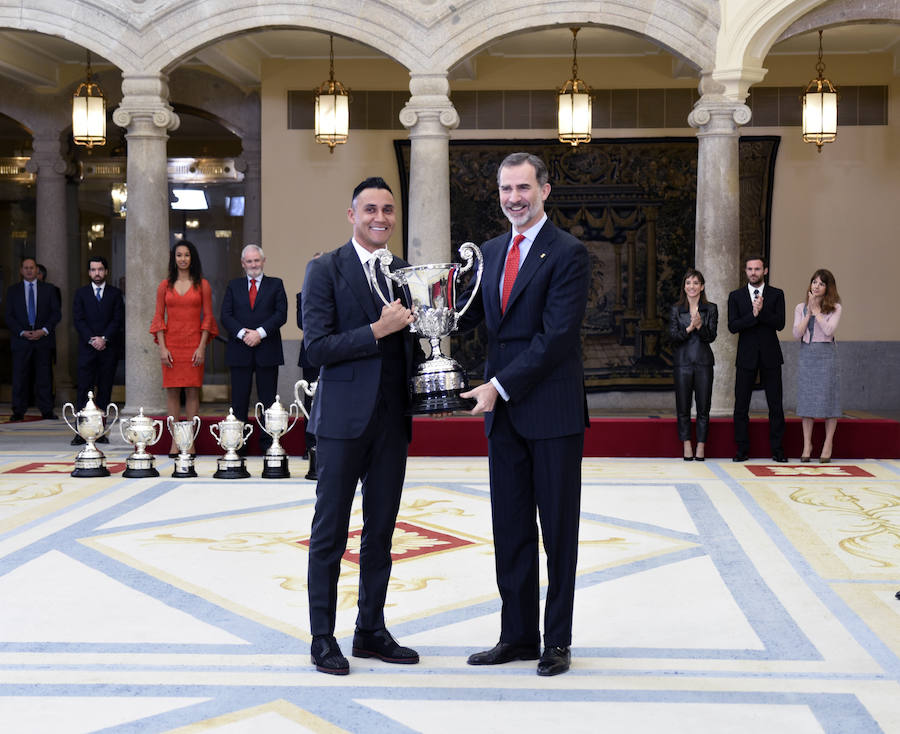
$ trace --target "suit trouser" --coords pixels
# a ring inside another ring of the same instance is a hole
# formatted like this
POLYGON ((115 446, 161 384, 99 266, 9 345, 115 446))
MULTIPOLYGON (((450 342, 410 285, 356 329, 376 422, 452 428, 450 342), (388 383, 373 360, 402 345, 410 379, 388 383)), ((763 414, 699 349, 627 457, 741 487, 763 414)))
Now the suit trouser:
POLYGON ((249 405, 253 374, 256 373, 256 380, 257 396, 266 409, 274 403, 276 397, 278 366, 261 366, 252 364, 247 366, 230 366, 232 390, 232 406, 235 417, 244 422, 248 420, 249 405))
POLYGON ((696 409, 697 415, 696 424, 697 442, 703 443, 707 442, 713 380, 713 365, 686 365, 674 367, 674 381, 676 405, 677 424, 679 440, 688 441, 691 437, 691 407, 692 399, 696 399, 696 409))
POLYGON ((77 411, 83 410, 88 398, 88 392, 96 389, 94 393, 94 402, 101 410, 105 410, 111 401, 111 396, 118 356, 115 348, 108 346, 104 349, 98 351, 88 345, 87 348, 79 346, 77 377, 77 411))
POLYGON ((752 369, 738 367, 736 371, 735 388, 735 399, 733 415, 734 435, 736 446, 739 453, 748 454, 750 445, 749 432, 749 408, 756 375, 758 370, 765 392, 768 409, 770 446, 773 452, 782 451, 782 440, 785 428, 785 421, 782 402, 783 398, 781 365, 774 367, 760 367, 752 369))
POLYGON ((28 407, 29 385, 33 385, 35 401, 42 415, 53 414, 53 391, 52 368, 53 350, 28 341, 22 349, 12 350, 12 368, 11 409, 13 414, 24 414, 28 407))
POLYGON ((309 546, 308 589, 311 631, 312 635, 333 634, 338 601, 338 582, 342 558, 347 546, 351 508, 358 481, 362 480, 362 531, 359 541, 359 588, 357 629, 374 630, 385 627, 383 611, 391 569, 391 544, 404 480, 408 447, 406 421, 399 406, 390 407, 379 398, 367 428, 358 439, 337 439, 317 436, 317 473, 316 503, 309 546))
POLYGON ((505 403, 498 399, 489 440, 489 455, 492 519, 497 580, 502 601, 500 642, 534 646, 540 643, 538 530, 535 507, 539 515, 544 547, 547 557, 548 584, 545 605, 543 641, 546 646, 567 646, 571 644, 581 491, 581 467, 584 439, 583 433, 547 439, 530 440, 520 436, 511 423, 505 403))

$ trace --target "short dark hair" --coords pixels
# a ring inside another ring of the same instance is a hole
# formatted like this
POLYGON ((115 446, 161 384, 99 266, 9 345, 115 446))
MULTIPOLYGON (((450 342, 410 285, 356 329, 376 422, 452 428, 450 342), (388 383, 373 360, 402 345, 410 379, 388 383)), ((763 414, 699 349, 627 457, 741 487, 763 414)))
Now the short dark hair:
POLYGON ((38 263, 36 263, 37 270, 38 269, 41 273, 45 280, 47 277, 48 272, 46 267, 42 264, 38 263))
POLYGON ((517 166, 526 163, 531 164, 535 171, 536 178, 540 187, 549 182, 549 172, 547 167, 543 160, 537 156, 526 152, 518 152, 510 154, 503 159, 498 168, 497 175, 497 183, 500 184, 500 174, 503 168, 511 166, 517 166))
POLYGON ((91 255, 88 260, 88 270, 90 270, 91 264, 93 262, 100 262, 105 270, 109 270, 108 263, 104 256, 98 255, 91 255))
POLYGON ((752 253, 744 257, 744 267, 750 260, 758 260, 762 262, 764 268, 767 267, 766 259, 763 255, 759 254, 752 253))
POLYGON ((363 190, 370 189, 383 189, 394 195, 390 187, 382 177, 368 177, 357 185, 354 189, 351 200, 351 206, 353 206, 357 197, 363 190))

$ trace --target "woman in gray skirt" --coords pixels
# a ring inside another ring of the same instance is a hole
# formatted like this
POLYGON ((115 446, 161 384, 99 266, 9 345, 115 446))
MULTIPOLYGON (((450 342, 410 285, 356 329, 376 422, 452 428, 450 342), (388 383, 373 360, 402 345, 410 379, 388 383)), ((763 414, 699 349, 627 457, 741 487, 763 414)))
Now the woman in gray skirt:
POLYGON ((841 316, 840 299, 833 274, 825 269, 819 269, 812 275, 805 302, 796 306, 794 315, 793 336, 801 341, 797 378, 797 413, 802 419, 803 441, 801 462, 809 462, 812 452, 812 435, 814 419, 825 418, 825 439, 818 463, 830 463, 833 446, 833 440, 838 418, 841 414, 839 376, 834 334, 841 316))

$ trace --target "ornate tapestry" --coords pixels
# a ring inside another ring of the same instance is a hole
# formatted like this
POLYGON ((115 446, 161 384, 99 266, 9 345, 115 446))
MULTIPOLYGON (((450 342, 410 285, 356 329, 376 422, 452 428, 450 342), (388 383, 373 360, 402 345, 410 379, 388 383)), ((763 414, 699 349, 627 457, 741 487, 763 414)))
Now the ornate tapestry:
MULTIPOLYGON (((589 250, 592 274, 587 311, 582 328, 582 345, 588 391, 672 388, 671 346, 665 337, 668 307, 677 300, 682 275, 694 261, 697 138, 604 139, 574 147, 547 140, 491 141, 450 141, 451 240, 454 252, 464 241, 482 242, 510 228, 499 207, 496 182, 497 164, 509 153, 525 150, 541 157, 549 167, 552 190, 545 206, 550 220, 582 240, 589 250)), ((758 136, 740 139, 740 253, 761 252, 768 256, 773 176, 779 138, 758 136)), ((477 380, 483 373, 483 332, 452 336, 451 353, 477 380)), ((395 141, 401 181, 404 217, 408 208, 409 140, 395 141)), ((724 311, 727 293, 707 294, 724 311)))

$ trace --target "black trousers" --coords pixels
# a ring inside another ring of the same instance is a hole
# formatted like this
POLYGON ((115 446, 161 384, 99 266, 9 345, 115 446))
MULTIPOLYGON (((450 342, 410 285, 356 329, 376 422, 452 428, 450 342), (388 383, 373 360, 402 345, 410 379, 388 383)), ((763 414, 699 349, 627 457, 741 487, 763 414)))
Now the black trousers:
POLYGON ((25 348, 12 350, 12 376, 11 405, 12 413, 21 415, 27 411, 30 394, 33 390, 35 401, 42 415, 53 414, 53 348, 26 341, 25 348))
POLYGON ((79 345, 79 350, 77 374, 77 411, 82 410, 86 404, 89 390, 94 392, 94 403, 101 410, 105 410, 111 400, 111 395, 118 358, 117 348, 108 346, 103 350, 96 350, 92 347, 79 345))
POLYGON ((707 442, 713 380, 713 365, 686 365, 674 367, 674 380, 677 422, 679 440, 686 441, 691 440, 691 410, 692 402, 696 401, 696 426, 697 442, 707 442))
POLYGON ((782 452, 782 443, 785 427, 785 421, 782 402, 783 398, 781 365, 769 368, 761 367, 750 369, 738 367, 736 371, 735 388, 735 399, 733 417, 735 443, 739 453, 748 454, 750 445, 749 434, 749 408, 754 384, 758 372, 765 391, 768 409, 770 446, 773 452, 782 452))

